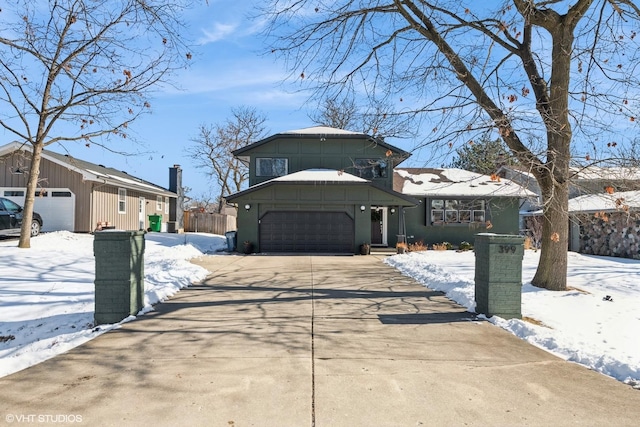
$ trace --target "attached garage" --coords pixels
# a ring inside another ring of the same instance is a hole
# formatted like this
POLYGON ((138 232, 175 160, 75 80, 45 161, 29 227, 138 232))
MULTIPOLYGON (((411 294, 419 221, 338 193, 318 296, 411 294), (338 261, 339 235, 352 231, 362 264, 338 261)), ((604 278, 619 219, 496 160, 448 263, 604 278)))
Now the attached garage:
POLYGON ((271 211, 263 215, 259 222, 259 237, 261 252, 301 252, 324 253, 354 253, 354 219, 344 212, 306 211, 271 211))
MULTIPOLYGON (((341 171, 322 169, 313 169, 294 173, 258 184, 226 198, 228 202, 238 204, 238 220, 237 241, 241 243, 251 243, 255 251, 263 253, 312 253, 351 254, 360 253, 360 245, 372 242, 372 225, 371 206, 381 209, 394 206, 394 213, 404 206, 415 206, 418 202, 414 199, 376 185, 369 181, 341 171)), ((396 214, 389 221, 399 225, 400 215, 396 214)))

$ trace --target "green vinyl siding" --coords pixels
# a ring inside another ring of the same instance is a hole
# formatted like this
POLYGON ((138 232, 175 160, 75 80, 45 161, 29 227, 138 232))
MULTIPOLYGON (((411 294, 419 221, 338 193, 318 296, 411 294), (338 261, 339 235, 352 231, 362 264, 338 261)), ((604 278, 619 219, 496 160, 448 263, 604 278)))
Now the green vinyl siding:
POLYGON ((393 158, 388 157, 388 148, 376 144, 365 138, 341 138, 333 137, 325 139, 313 136, 303 136, 296 138, 283 137, 275 138, 267 143, 258 145, 242 155, 250 157, 249 187, 274 178, 258 169, 259 159, 282 159, 287 161, 287 174, 309 169, 327 169, 340 170, 358 176, 365 173, 364 179, 371 179, 379 185, 385 188, 392 189, 392 171, 394 165, 393 158), (371 173, 363 172, 363 161, 370 167, 371 173))

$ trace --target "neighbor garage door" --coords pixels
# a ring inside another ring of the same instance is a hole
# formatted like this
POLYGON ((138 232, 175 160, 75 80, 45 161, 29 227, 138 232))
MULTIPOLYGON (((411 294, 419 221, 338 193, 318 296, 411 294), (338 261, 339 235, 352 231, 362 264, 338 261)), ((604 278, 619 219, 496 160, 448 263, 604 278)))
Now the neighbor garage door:
POLYGON ((260 252, 303 252, 326 253, 353 253, 354 227, 353 219, 343 212, 268 212, 260 219, 260 252))
MULTIPOLYGON (((69 188, 45 188, 47 189, 37 189, 34 202, 34 210, 40 214, 43 220, 43 226, 42 231, 46 232, 67 230, 73 232, 75 229, 75 194, 71 192, 69 188)), ((9 199, 23 206, 25 200, 26 188, 3 188, 0 188, 0 195, 9 199)))

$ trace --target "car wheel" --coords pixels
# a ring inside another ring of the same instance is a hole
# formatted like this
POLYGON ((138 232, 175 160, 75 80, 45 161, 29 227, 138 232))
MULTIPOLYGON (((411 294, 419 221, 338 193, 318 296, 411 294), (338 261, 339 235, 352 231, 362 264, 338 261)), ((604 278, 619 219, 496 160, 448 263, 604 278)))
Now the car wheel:
POLYGON ((34 220, 33 220, 31 224, 31 237, 33 237, 37 236, 40 232, 40 225, 38 221, 34 220))

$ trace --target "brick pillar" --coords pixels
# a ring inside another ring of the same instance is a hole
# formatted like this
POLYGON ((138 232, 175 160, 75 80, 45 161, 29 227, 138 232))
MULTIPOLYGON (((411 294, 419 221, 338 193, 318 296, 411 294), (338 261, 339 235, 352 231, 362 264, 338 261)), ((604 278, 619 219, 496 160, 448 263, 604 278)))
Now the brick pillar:
POLYGON ((145 246, 144 231, 102 231, 94 234, 95 275, 95 309, 94 318, 96 324, 105 324, 116 323, 131 315, 135 315, 142 309, 144 301, 144 254, 145 246))
POLYGON ((521 318, 522 270, 522 261, 524 254, 524 238, 520 236, 508 235, 501 235, 489 233, 480 233, 475 236, 474 246, 476 262, 475 267, 475 291, 476 313, 484 314, 489 317, 496 315, 507 319, 514 318, 521 318))

